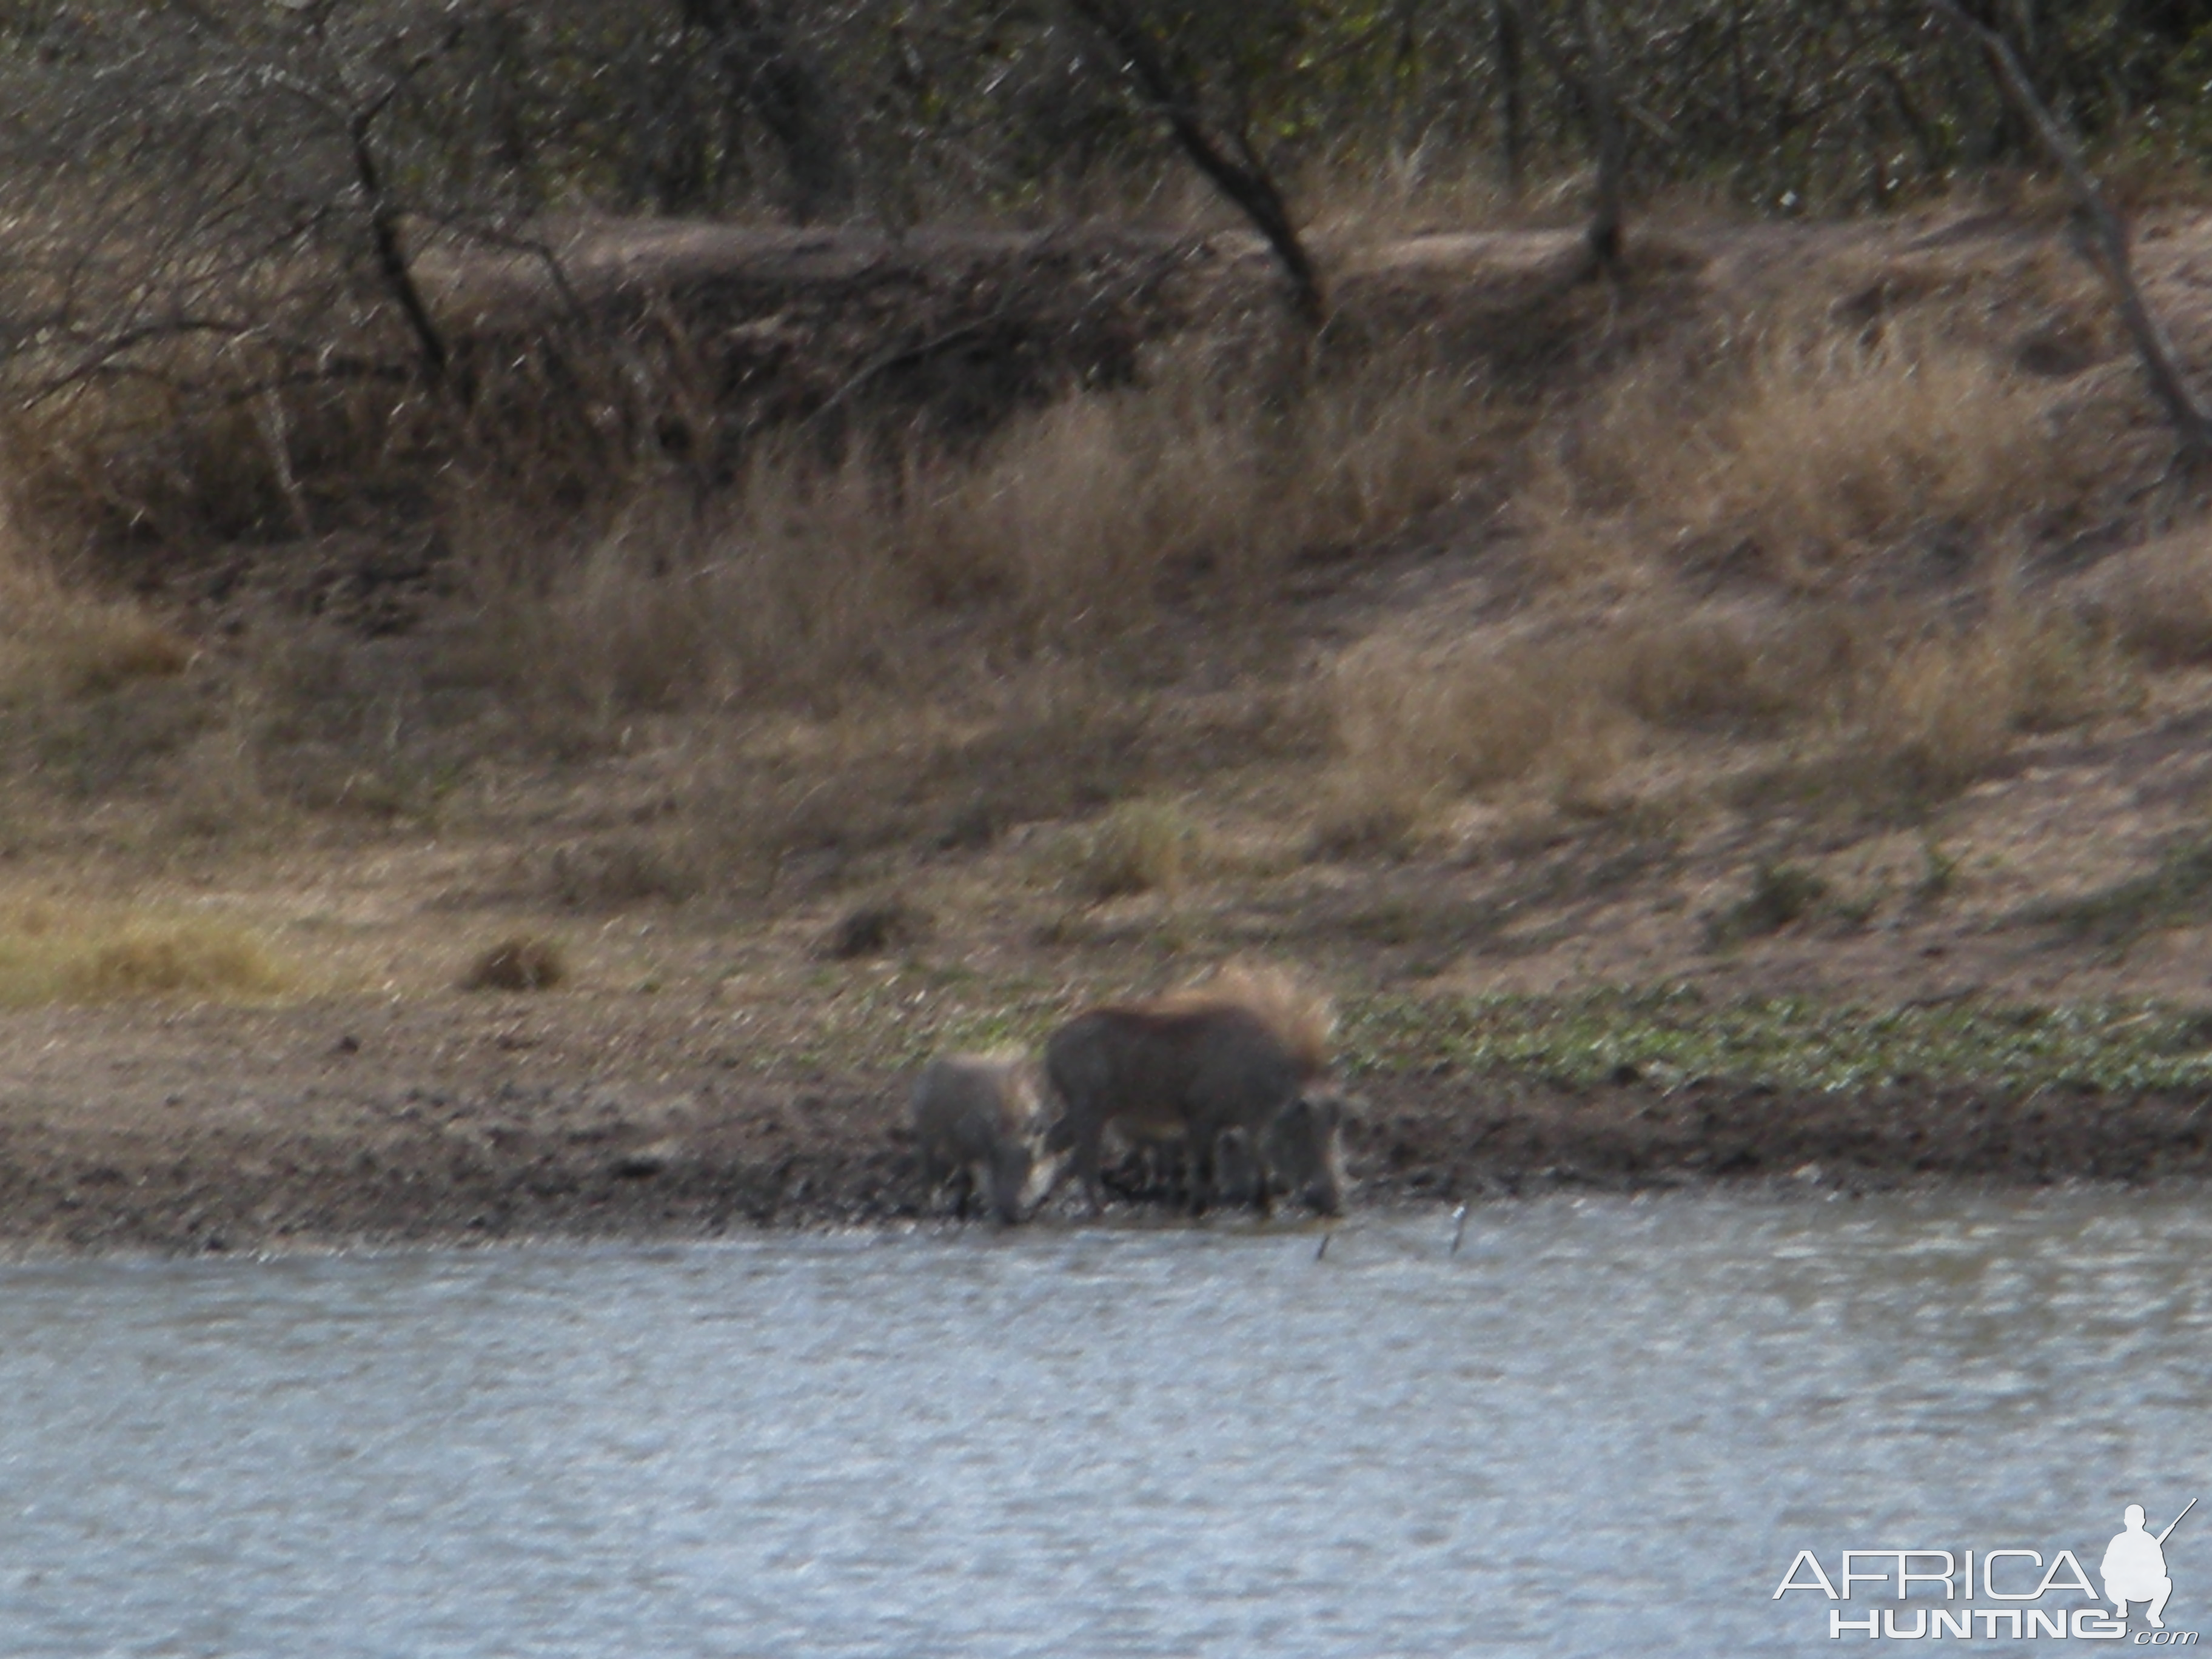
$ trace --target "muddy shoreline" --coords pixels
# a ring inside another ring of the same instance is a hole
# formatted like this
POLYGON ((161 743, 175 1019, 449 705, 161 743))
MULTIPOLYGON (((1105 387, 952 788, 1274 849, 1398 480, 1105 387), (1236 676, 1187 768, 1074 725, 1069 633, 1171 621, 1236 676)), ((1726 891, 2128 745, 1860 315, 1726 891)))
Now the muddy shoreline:
MULTIPOLYGON (((267 1088, 268 1079, 198 1077, 141 1110, 39 1089, 11 1091, 0 1105, 0 1246, 19 1254, 125 1251, 172 1254, 556 1238, 696 1239, 765 1228, 893 1224, 922 1214, 896 1073, 780 1082, 661 1073, 648 1080, 405 1082, 386 1073, 267 1088)), ((2212 1099, 2055 1088, 2020 1094, 1964 1087, 1799 1093, 1714 1081, 1664 1089, 1635 1079, 1574 1089, 1495 1077, 1368 1076, 1358 1082, 1370 1111, 1351 1147, 1354 1207, 1473 1200, 1562 1189, 1616 1191, 1745 1183, 1790 1191, 1863 1191, 1954 1182, 2001 1185, 2196 1181, 2212 1174, 2212 1099)), ((329 1056, 340 1071, 359 1056, 342 1036, 329 1056)))

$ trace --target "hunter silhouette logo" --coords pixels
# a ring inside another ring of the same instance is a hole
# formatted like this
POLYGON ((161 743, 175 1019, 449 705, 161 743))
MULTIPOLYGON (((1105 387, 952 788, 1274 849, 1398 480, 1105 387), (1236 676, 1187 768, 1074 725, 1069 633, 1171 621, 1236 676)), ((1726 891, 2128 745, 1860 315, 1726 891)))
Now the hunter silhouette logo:
POLYGON ((2103 1587, 2102 1605, 2082 1559, 2072 1548, 1936 1549, 1851 1548, 1842 1551, 1832 1577, 1813 1549, 1800 1550, 1772 1595, 1778 1601, 1794 1591, 1810 1592, 1826 1602, 1829 1638, 2027 1639, 2068 1637, 2154 1647, 2197 1645, 2198 1632, 2167 1629, 2164 1617, 2173 1588, 2165 1554, 2165 1544, 2198 1502, 2193 1497, 2160 1531, 2149 1530, 2142 1504, 2129 1504, 2097 1566, 2103 1587), (2143 1627, 2130 1629, 2130 1607, 2141 1608, 2143 1627))
POLYGON ((2194 1498, 2166 1528, 2154 1536, 2145 1530, 2145 1511, 2141 1504, 2129 1504, 2123 1514, 2124 1530, 2112 1537, 2100 1566, 2107 1599, 2113 1604, 2118 1619, 2125 1621, 2130 1601, 2147 1601, 2146 1620, 2153 1629, 2165 1629, 2162 1614, 2173 1588, 2163 1557, 2163 1543, 2197 1501, 2194 1498))

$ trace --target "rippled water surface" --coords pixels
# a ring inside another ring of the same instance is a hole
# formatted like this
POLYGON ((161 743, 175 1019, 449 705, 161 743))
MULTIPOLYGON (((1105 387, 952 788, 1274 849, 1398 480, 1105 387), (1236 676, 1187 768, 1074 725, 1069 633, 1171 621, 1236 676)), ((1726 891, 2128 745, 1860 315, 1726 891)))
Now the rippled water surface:
POLYGON ((1834 1651, 1817 1597, 1770 1598, 1796 1550, 1869 1547, 2072 1547, 2092 1569, 2128 1501, 2161 1516, 2207 1497, 2167 1546, 2173 1626, 2212 1630, 2212 1205, 2109 1194, 1787 1203, 1732 1198, 1533 1202, 1477 1211, 1455 1257, 1448 1214, 1358 1218, 1317 1261, 1314 1232, 1092 1230, 792 1238, 678 1249, 566 1249, 195 1263, 61 1263, 0 1271, 0 1655, 391 1656, 1732 1654, 1834 1651))

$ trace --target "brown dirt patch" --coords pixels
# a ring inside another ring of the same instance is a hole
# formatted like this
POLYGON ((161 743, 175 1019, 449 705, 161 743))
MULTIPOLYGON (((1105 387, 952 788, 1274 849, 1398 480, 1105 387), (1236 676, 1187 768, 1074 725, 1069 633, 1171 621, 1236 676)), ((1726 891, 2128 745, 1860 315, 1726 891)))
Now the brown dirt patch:
MULTIPOLYGON (((796 1062, 774 1078, 726 1001, 609 995, 396 1003, 346 998, 284 1010, 109 1008, 0 1016, 0 1062, 13 1083, 0 1107, 0 1244, 16 1250, 256 1250, 404 1243, 477 1243, 535 1237, 698 1238, 757 1227, 879 1223, 918 1215, 922 1196, 902 1125, 905 1078, 894 1073, 836 1073, 796 1062)), ((2010 1097, 1969 1089, 1796 1095, 1703 1082, 1666 1091, 1634 1081, 1574 1091, 1506 1079, 1437 1077, 1369 1079, 1370 1115, 1352 1146, 1358 1205, 1482 1198, 1571 1186, 1619 1190, 1738 1179, 1853 1190, 1943 1178, 2032 1183, 2198 1178, 2212 1173, 2212 1110, 2203 1100, 2045 1091, 2010 1097)))

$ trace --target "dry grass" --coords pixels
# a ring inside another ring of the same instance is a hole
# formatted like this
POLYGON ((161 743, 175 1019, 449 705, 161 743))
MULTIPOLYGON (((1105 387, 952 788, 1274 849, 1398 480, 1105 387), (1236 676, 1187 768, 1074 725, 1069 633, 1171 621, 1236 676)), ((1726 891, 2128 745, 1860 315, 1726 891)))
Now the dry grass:
POLYGON ((1461 794, 1540 779, 1560 799, 1592 799, 1662 731, 1723 748, 1747 738, 1793 735, 1813 753, 1850 758, 1863 785, 1881 779, 1915 793, 1945 793, 1974 779, 2026 732, 2053 729, 2128 706, 2141 696, 2134 673, 2109 641, 2065 609, 1999 592, 1976 621, 1956 625, 1903 606, 1794 605, 1763 611, 1708 610, 1626 616, 1552 636, 1419 649, 1387 635, 1366 641, 1340 658, 1332 677, 1341 795, 1407 815, 1461 794))
POLYGON ((75 590, 55 579, 35 556, 26 552, 7 527, 0 525, 0 700, 15 701, 47 697, 76 698, 106 693, 137 680, 170 678, 185 673, 196 654, 191 643, 140 605, 75 590))
MULTIPOLYGON (((1335 857, 1407 856, 1462 832, 1468 796, 1519 793, 1513 812, 1607 811, 1658 787, 1723 799, 1726 776, 1825 769, 1857 790, 1943 793, 1979 776, 2024 734, 2127 705, 2129 650, 2164 662, 2212 653, 2212 605, 2194 544, 2137 557, 2094 624, 2051 590, 1992 574, 2008 550, 2037 547, 2096 454, 2056 436, 2052 380, 2024 374, 1955 290, 1924 285, 1876 318, 1820 303, 1867 289, 1868 272, 1817 270, 1768 313, 1716 317, 1688 276, 1656 265, 1619 289, 1458 303, 1412 292, 1355 297, 1321 344, 1293 348, 1241 289, 1171 340, 1142 345, 1136 384, 1075 392, 984 429, 928 423, 753 431, 737 465, 653 454, 595 492, 580 439, 516 415, 523 453, 459 465, 427 501, 461 591, 407 635, 376 640, 275 599, 199 652, 152 612, 41 581, 0 625, 0 698, 42 698, 40 765, 67 782, 57 818, 131 785, 160 799, 154 839, 198 858, 339 812, 440 830, 506 813, 501 881, 573 907, 794 902, 890 890, 921 859, 987 854, 1013 825, 1048 824, 1048 881, 1086 902, 1183 891, 1241 843, 1216 801, 1244 788, 1313 809, 1315 848, 1335 857), (1468 486, 1465 507, 1425 522, 1464 563, 1425 565, 1413 586, 1484 592, 1455 634, 1406 617, 1353 555, 1401 561, 1394 534, 1468 486), (1273 721, 1200 731, 1225 702, 1277 696, 1312 641, 1374 623, 1273 721), (189 721, 155 709, 177 676, 193 691, 189 721), (1491 339, 1541 337, 1506 369, 1491 339), (137 744, 128 776, 98 757, 137 744)), ((313 516, 311 450, 415 430, 401 409, 215 421, 163 461, 158 404, 123 403, 106 449, 92 399, 63 409, 46 434, 44 499, 104 491, 154 526, 189 512, 155 487, 172 474, 266 541, 313 516)), ((1387 221, 1413 229, 1460 185, 1389 179, 1334 222, 1347 247, 1387 221)), ((297 539, 308 578, 348 576, 297 539)))
POLYGON ((709 708, 811 693, 830 698, 888 644, 913 607, 884 507, 886 483, 862 464, 818 471, 779 455, 757 460, 734 502, 708 508, 680 488, 644 491, 597 522, 549 537, 540 515, 473 492, 453 513, 476 624, 453 642, 444 672, 570 714, 609 717, 683 707, 709 708))
POLYGON ((1609 751, 1629 714, 1617 696, 1590 673, 1603 643, 1574 638, 1419 650, 1387 635, 1365 642, 1340 659, 1331 677, 1339 744, 1354 793, 1401 817, 1418 816, 1424 804, 1437 797, 1523 778, 1544 767, 1573 768, 1591 747, 1609 751))
POLYGON ((1434 372, 1371 371, 1308 386, 1287 410, 1206 391, 1197 374, 1170 373, 1151 388, 1073 397, 1014 425, 972 457, 862 447, 833 467, 790 447, 763 446, 728 499, 704 507, 688 492, 649 489, 580 533, 550 538, 491 498, 472 495, 454 512, 479 624, 456 646, 449 672, 605 717, 645 710, 796 703, 832 709, 871 687, 905 686, 946 674, 944 624, 957 621, 963 651, 1012 660, 1042 652, 1084 653, 1148 629, 1172 598, 1249 605, 1266 599, 1280 568, 1302 550, 1379 535, 1449 492, 1481 421, 1480 404, 1466 384, 1434 372))
POLYGON ((1388 628, 1339 656, 1329 678, 1339 775, 1316 832, 1325 845, 1382 844, 1468 794, 1534 785, 1562 803, 1602 802, 1621 773, 1659 745, 1703 751, 1709 779, 1745 741, 1782 741, 1797 766, 1847 770, 1857 794, 1942 795, 1980 775, 2021 737, 2129 706, 2140 694, 2122 646, 2185 655, 2212 634, 2194 554, 2175 550, 2119 588, 2117 623, 2100 623, 2052 590, 2021 579, 2013 548, 2033 540, 2040 517, 2076 497, 2100 452, 2077 431, 2062 442, 2047 386, 1994 356, 1974 313, 1931 280, 1929 300, 1870 325, 1856 307, 1822 308, 1820 294, 1887 291, 1860 269, 1823 270, 1771 316, 1733 319, 1717 333, 1638 355, 1547 423, 1512 509, 1534 580, 1519 609, 1436 645, 1388 628))
POLYGON ((2083 464, 2058 444, 2046 415, 2047 393, 1994 362, 1984 349, 1951 340, 1932 326, 1892 328, 1871 340, 1827 323, 1775 323, 1707 363, 1647 362, 1617 383, 1553 454, 1523 502, 1534 557, 1563 580, 1610 575, 1668 553, 1749 556, 1771 577, 1802 587, 1854 570, 1920 525, 1961 523, 1987 532, 2038 513, 2067 493, 2069 473, 2083 464))
POLYGON ((1070 850, 1068 879, 1081 896, 1097 902, 1153 891, 1173 896, 1198 872, 1206 849, 1200 829, 1181 810, 1157 800, 1121 803, 1089 830, 1076 832, 1070 850))
POLYGON ((2212 532, 2201 524, 2123 555, 2099 576, 2090 602, 2122 643, 2156 666, 2171 667, 2212 660, 2212 532))
POLYGON ((2022 733, 2061 728, 2129 705, 2141 697, 2135 677, 2107 641, 2067 611, 2008 599, 1976 626, 1934 633, 1905 643, 1864 689, 1852 710, 1863 753, 1920 788, 1945 793, 1970 781, 2009 750, 2022 733))
POLYGON ((173 997, 226 1000, 265 999, 283 993, 294 982, 294 973, 251 929, 206 918, 178 918, 99 906, 37 904, 21 908, 0 923, 0 1005, 21 1006, 56 1001, 93 1002, 148 997, 173 997))

